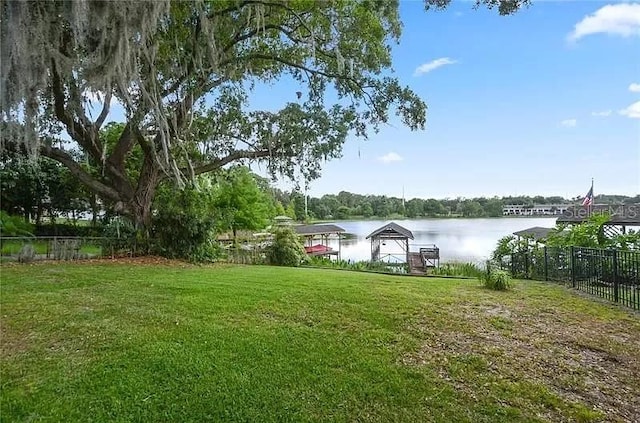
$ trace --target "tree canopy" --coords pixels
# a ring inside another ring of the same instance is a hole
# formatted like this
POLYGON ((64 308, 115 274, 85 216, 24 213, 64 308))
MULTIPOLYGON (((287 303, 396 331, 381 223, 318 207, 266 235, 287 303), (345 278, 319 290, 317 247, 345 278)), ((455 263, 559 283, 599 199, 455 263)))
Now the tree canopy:
POLYGON ((223 174, 213 190, 214 194, 213 206, 215 207, 219 230, 224 231, 231 230, 235 238, 238 230, 257 230, 266 227, 270 218, 274 216, 275 210, 270 200, 260 187, 247 167, 235 167, 223 174))
MULTIPOLYGON (((273 176, 317 178, 322 160, 338 157, 349 132, 363 137, 395 115, 412 130, 425 127, 426 103, 391 74, 391 45, 399 40, 401 29, 397 1, 225 0, 169 1, 59 1, 2 3, 1 35, 3 56, 0 107, 3 116, 2 149, 17 149, 46 156, 64 164, 77 179, 140 225, 149 225, 156 188, 163 179, 174 178, 178 183, 237 161, 261 160, 273 176), (279 111, 249 109, 249 91, 254 84, 274 82, 290 76, 300 87, 279 111), (123 106, 126 121, 115 143, 108 143, 103 128, 113 101, 123 106), (64 139, 69 137, 87 160, 97 164, 102 171, 93 173, 81 165, 64 139), (126 163, 136 149, 141 158, 134 172, 126 163)), ((502 15, 512 13, 528 0, 478 0, 476 4, 497 7, 502 15)), ((425 0, 426 8, 445 8, 450 0, 425 0)))

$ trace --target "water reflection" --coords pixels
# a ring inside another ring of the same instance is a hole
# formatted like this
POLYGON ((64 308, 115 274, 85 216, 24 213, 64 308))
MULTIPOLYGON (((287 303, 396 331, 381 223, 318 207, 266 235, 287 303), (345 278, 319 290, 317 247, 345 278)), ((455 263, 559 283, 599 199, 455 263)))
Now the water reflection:
MULTIPOLYGON (((435 244, 440 248, 441 261, 463 261, 480 262, 486 260, 490 255, 499 239, 516 231, 535 226, 550 227, 555 226, 555 218, 493 218, 491 219, 436 219, 396 220, 395 222, 412 231, 415 238, 410 244, 410 251, 417 251, 420 246, 435 244)), ((370 241, 366 236, 390 221, 337 221, 332 222, 345 229, 347 233, 353 234, 354 238, 341 240, 342 258, 346 260, 369 260, 371 253, 370 241)), ((338 249, 338 240, 330 240, 330 246, 338 249)))

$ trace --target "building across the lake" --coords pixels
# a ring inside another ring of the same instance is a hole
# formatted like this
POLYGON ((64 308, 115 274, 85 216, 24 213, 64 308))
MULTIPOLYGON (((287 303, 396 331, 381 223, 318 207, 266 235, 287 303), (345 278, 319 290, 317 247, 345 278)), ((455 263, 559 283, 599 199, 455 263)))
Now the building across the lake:
POLYGON ((535 204, 533 205, 507 205, 503 206, 503 216, 561 216, 572 206, 568 204, 535 204))

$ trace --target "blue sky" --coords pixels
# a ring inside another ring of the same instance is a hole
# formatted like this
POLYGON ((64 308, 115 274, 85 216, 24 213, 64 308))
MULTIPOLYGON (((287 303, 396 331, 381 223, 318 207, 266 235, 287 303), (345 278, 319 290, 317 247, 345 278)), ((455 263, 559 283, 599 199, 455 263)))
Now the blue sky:
MULTIPOLYGON (((436 198, 505 195, 556 195, 571 197, 585 194, 594 178, 596 193, 637 195, 640 190, 640 3, 618 3, 590 1, 534 1, 534 5, 513 16, 501 17, 496 11, 474 10, 471 2, 457 2, 444 12, 425 12, 421 1, 401 1, 401 13, 404 29, 400 44, 394 47, 394 73, 428 103, 427 129, 413 133, 397 122, 393 122, 366 141, 350 138, 345 145, 342 158, 324 164, 322 177, 309 185, 308 194, 315 196, 344 190, 364 194, 402 195, 403 187, 406 197, 436 198)), ((253 104, 269 108, 291 99, 295 91, 288 81, 268 87, 258 87, 251 97, 253 104)), ((290 190, 291 184, 284 182, 279 186, 290 190)))

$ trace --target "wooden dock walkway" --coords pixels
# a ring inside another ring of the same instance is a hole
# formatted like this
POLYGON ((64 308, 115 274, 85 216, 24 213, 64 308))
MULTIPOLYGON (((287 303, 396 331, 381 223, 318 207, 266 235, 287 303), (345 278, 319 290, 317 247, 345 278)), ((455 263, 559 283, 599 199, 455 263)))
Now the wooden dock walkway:
POLYGON ((418 275, 422 275, 426 274, 426 269, 424 266, 421 256, 420 252, 408 252, 409 264, 409 274, 418 275))

